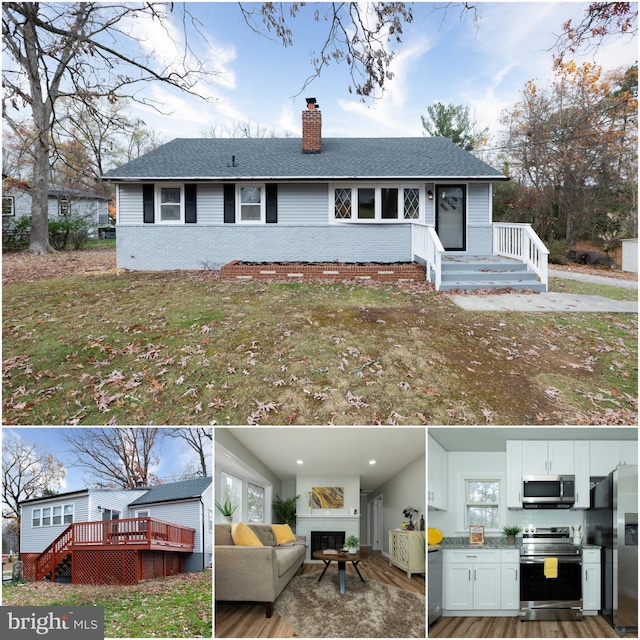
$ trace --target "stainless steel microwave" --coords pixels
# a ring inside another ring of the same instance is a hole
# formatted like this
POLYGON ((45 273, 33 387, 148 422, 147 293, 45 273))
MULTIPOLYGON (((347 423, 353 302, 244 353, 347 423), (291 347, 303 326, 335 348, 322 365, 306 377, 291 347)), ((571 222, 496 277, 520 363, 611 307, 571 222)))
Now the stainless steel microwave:
POLYGON ((530 475, 523 477, 523 488, 522 492, 523 500, 523 508, 528 509, 540 508, 544 509, 563 508, 570 508, 575 502, 575 475, 530 475))

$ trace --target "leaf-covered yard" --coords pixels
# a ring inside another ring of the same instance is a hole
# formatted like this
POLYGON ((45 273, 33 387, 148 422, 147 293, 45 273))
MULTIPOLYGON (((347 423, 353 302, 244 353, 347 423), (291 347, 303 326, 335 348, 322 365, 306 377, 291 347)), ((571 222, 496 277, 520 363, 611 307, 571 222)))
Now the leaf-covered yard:
POLYGON ((629 314, 496 313, 464 311, 425 284, 408 286, 352 284, 223 282, 213 272, 121 273, 107 267, 78 275, 5 285, 3 308, 4 424, 489 424, 637 424, 637 316, 629 314))
POLYGON ((203 572, 186 573, 170 577, 146 581, 135 586, 85 585, 75 585, 46 582, 9 583, 2 586, 3 606, 104 606, 105 637, 126 638, 212 638, 212 572, 208 570, 203 572))

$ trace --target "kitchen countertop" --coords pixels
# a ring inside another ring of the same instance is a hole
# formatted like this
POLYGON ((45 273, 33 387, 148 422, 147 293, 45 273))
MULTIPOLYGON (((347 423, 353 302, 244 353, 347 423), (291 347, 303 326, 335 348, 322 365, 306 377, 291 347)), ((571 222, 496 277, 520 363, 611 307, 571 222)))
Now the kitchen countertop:
MULTIPOLYGON (((484 545, 470 545, 467 536, 462 537, 446 537, 437 545, 428 545, 429 550, 442 549, 440 550, 455 549, 472 549, 476 550, 485 549, 520 549, 522 545, 522 538, 517 536, 515 546, 508 544, 506 537, 486 537, 484 545)), ((600 549, 601 547, 597 545, 583 544, 580 546, 584 549, 600 549)))

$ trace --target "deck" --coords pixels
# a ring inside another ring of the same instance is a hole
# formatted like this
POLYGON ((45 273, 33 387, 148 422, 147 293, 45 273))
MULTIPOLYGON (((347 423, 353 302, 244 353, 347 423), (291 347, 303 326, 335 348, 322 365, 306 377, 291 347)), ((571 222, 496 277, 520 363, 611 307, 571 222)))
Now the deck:
POLYGON ((111 549, 115 546, 125 546, 130 549, 155 550, 168 550, 188 552, 193 552, 195 531, 196 530, 153 518, 139 518, 121 519, 110 521, 87 522, 71 524, 73 529, 71 539, 68 544, 69 550, 75 550, 91 548, 102 548, 111 549))
MULTIPOLYGON (((33 573, 36 581, 47 577, 54 581, 59 576, 69 572, 75 555, 85 558, 83 565, 97 563, 97 553, 101 553, 102 558, 123 557, 124 553, 131 552, 137 557, 142 556, 142 552, 163 552, 167 555, 183 553, 190 553, 194 551, 195 529, 148 517, 133 518, 104 521, 73 523, 42 553, 35 560, 33 573)), ((141 572, 135 568, 136 579, 141 572)))

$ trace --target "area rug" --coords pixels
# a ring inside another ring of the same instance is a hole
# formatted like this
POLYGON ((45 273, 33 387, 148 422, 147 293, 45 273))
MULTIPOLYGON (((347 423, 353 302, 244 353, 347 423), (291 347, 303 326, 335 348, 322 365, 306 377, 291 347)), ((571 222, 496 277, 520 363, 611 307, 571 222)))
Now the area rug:
POLYGON ((317 572, 294 577, 276 601, 275 610, 293 629, 297 637, 365 638, 426 637, 426 600, 424 595, 413 593, 369 579, 363 584, 357 576, 347 574, 345 594, 340 594, 337 571, 332 576, 329 570, 319 583, 317 572))

